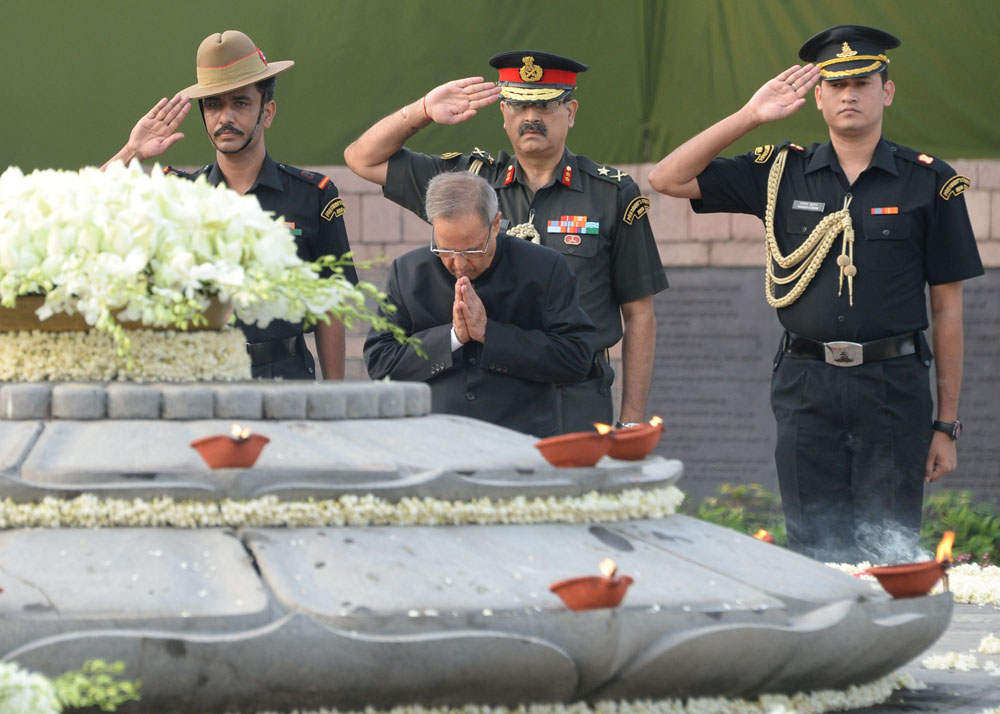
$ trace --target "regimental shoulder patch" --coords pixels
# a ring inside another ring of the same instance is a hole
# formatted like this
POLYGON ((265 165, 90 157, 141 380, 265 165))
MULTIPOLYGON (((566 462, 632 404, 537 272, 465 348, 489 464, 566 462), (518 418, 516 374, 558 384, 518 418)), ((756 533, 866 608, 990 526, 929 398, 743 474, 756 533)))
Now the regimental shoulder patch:
POLYGON ((339 218, 343 217, 346 211, 346 208, 342 198, 338 196, 338 197, 331 199, 325 206, 321 212, 321 217, 327 221, 331 221, 335 218, 339 218))
POLYGON ((946 181, 940 189, 939 194, 944 200, 948 200, 952 197, 960 195, 972 186, 969 178, 961 174, 957 174, 946 181))
POLYGON ((767 144, 769 145, 758 146, 754 150, 755 157, 754 162, 762 164, 768 162, 773 155, 774 145, 767 144))
POLYGON ((650 206, 650 199, 644 196, 638 196, 631 201, 626 208, 624 213, 622 219, 627 225, 632 225, 634 221, 643 217, 646 215, 650 206))
POLYGON ((441 160, 450 160, 461 156, 461 152, 455 151, 447 152, 440 155, 441 160))
POLYGON ((297 178, 305 181, 322 189, 332 185, 332 181, 326 175, 307 170, 304 170, 281 163, 277 163, 278 168, 297 178))
POLYGON ((917 156, 917 160, 927 165, 930 165, 934 163, 935 159, 927 154, 922 153, 917 156))

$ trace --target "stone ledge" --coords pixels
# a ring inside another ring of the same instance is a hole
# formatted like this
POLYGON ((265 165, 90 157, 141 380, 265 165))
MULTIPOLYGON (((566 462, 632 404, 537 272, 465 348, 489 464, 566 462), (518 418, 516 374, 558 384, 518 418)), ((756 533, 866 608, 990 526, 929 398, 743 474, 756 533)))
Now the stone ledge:
POLYGON ((148 419, 185 420, 214 418, 331 420, 353 418, 389 418, 425 416, 430 413, 430 390, 426 384, 401 382, 362 382, 275 382, 265 381, 233 383, 149 384, 138 385, 119 383, 24 383, 0 382, 0 420, 91 419, 148 419))

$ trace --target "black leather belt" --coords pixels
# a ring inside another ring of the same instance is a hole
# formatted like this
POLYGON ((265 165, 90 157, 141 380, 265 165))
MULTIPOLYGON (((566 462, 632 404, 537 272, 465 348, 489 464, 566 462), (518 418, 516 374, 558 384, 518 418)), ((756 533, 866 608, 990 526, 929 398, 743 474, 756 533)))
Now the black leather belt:
POLYGON ((916 333, 909 333, 863 343, 847 342, 822 342, 799 336, 786 331, 785 336, 785 353, 796 356, 825 361, 831 365, 845 367, 855 366, 868 362, 884 360, 917 353, 916 333))
POLYGON ((246 343, 246 348, 253 365, 268 364, 292 357, 297 354, 297 336, 254 343, 246 343))

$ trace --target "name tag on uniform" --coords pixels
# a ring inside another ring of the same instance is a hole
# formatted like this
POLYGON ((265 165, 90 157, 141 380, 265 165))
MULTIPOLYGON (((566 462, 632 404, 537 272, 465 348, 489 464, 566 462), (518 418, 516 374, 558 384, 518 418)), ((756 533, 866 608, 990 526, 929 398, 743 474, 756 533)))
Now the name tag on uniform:
POLYGON ((792 210, 799 210, 823 213, 825 206, 825 202, 817 202, 797 200, 793 200, 792 210))

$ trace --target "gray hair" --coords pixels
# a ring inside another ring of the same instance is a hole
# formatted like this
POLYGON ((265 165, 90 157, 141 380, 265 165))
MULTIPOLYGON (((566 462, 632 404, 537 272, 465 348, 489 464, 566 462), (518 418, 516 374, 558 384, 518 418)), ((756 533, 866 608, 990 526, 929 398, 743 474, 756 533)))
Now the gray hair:
POLYGON ((472 215, 478 215, 488 227, 498 213, 498 201, 496 193, 492 186, 480 176, 464 171, 457 171, 438 174, 431 179, 427 188, 425 202, 425 211, 429 222, 437 218, 452 219, 472 215))

